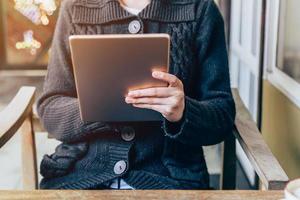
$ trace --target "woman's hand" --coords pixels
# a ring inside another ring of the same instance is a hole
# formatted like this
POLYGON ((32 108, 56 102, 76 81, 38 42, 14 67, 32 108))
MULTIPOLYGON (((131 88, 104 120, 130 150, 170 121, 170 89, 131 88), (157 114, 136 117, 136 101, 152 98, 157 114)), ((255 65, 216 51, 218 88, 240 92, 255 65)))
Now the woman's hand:
POLYGON ((181 120, 185 107, 185 96, 183 86, 183 84, 180 79, 173 75, 165 72, 154 71, 152 74, 153 78, 161 80, 166 82, 170 85, 167 87, 159 87, 143 89, 131 91, 130 90, 125 100, 127 104, 132 104, 134 107, 141 108, 151 109, 160 112, 168 121, 173 122, 177 122, 181 120))

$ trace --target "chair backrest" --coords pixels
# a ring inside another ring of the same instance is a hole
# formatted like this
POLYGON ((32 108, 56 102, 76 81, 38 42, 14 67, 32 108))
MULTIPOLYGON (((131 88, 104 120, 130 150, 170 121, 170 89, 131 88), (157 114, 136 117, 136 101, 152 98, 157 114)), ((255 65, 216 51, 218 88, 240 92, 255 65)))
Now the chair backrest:
POLYGON ((22 166, 23 184, 23 188, 27 190, 37 189, 38 185, 37 166, 35 143, 34 133, 33 126, 33 110, 32 110, 35 99, 35 93, 36 89, 33 87, 22 87, 17 94, 5 109, 0 112, 0 148, 7 143, 18 130, 21 134, 22 148, 22 166))
MULTIPOLYGON (((237 141, 241 146, 242 148, 256 172, 261 182, 263 188, 269 190, 283 189, 288 181, 288 177, 266 144, 254 121, 253 121, 249 112, 243 103, 236 88, 232 90, 235 99, 237 114, 235 122, 235 127, 232 134, 225 141, 223 147, 223 168, 220 181, 221 189, 236 189, 236 151, 235 146, 237 141)), ((32 107, 34 103, 35 91, 35 87, 22 87, 12 101, 4 110, 0 112, 0 149, 19 129, 22 135, 22 157, 23 185, 24 189, 29 190, 37 189, 38 187, 37 165, 35 141, 33 125, 33 114, 32 107)))

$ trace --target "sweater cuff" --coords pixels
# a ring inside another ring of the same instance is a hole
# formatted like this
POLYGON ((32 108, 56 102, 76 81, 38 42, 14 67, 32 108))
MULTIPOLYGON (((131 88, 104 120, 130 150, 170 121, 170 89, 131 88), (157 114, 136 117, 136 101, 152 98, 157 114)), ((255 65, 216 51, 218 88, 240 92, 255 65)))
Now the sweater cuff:
POLYGON ((162 127, 164 131, 165 136, 169 137, 173 139, 177 139, 182 133, 188 123, 189 120, 187 116, 188 110, 188 100, 189 99, 185 98, 185 107, 183 115, 180 121, 176 122, 169 122, 165 117, 163 121, 163 125, 162 127))

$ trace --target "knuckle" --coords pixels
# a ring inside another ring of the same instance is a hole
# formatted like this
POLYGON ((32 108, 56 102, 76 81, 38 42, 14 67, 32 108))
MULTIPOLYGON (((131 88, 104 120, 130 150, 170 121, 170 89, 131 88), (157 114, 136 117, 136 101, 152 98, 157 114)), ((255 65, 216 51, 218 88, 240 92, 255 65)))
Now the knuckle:
POLYGON ((172 107, 176 105, 178 103, 178 99, 177 98, 173 98, 171 101, 171 103, 172 107))
POLYGON ((183 97, 184 99, 184 92, 182 91, 178 91, 178 97, 182 99, 183 97))
POLYGON ((179 90, 175 91, 175 94, 176 98, 180 98, 178 99, 182 98, 183 94, 183 92, 179 90))
POLYGON ((175 84, 177 80, 177 78, 173 77, 170 79, 170 83, 173 84, 175 84))
POLYGON ((176 98, 180 96, 180 92, 181 91, 178 90, 174 91, 174 96, 176 96, 176 98))
POLYGON ((166 112, 168 115, 172 115, 173 111, 172 107, 168 107, 167 109, 166 107, 166 112))
POLYGON ((171 109, 173 113, 178 107, 178 103, 176 103, 172 105, 171 108, 171 109))
POLYGON ((180 99, 176 98, 174 101, 173 107, 177 108, 178 104, 180 103, 180 99))

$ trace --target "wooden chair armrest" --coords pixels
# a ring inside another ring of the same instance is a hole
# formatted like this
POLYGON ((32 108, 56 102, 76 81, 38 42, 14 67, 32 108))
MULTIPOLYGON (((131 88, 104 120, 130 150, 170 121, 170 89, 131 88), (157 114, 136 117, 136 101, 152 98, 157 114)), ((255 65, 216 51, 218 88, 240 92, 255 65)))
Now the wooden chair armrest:
POLYGON ((31 114, 34 101, 35 93, 35 88, 33 87, 21 87, 17 94, 9 104, 8 106, 3 109, 0 113, 0 148, 13 136, 22 125, 26 118, 31 114))
POLYGON ((252 118, 250 113, 244 104, 241 98, 237 89, 232 90, 236 106, 237 114, 235 122, 236 129, 234 132, 234 134, 244 151, 251 163, 259 177, 264 187, 269 190, 283 189, 288 181, 288 177, 275 157, 265 142, 255 122, 252 118))

